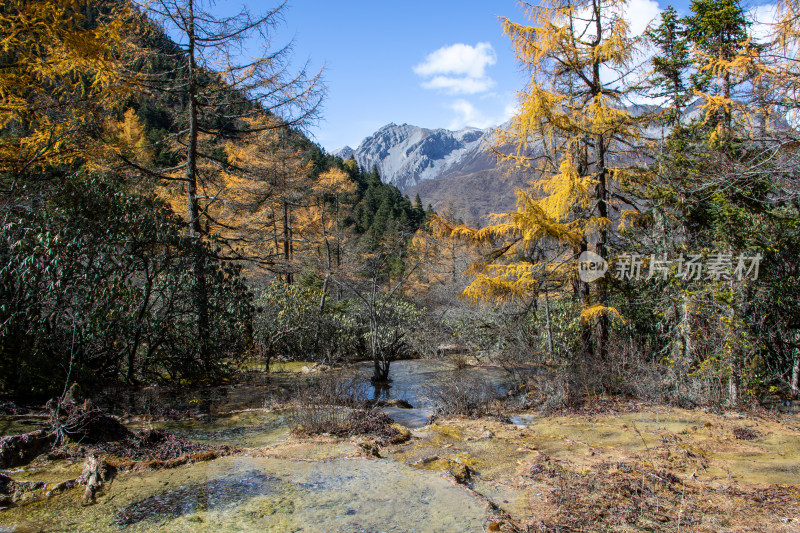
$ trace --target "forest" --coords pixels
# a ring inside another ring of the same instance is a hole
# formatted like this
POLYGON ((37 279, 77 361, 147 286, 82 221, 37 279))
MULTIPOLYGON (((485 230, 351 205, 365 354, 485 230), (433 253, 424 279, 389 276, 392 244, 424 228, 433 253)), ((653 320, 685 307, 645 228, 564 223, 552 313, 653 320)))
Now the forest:
POLYGON ((317 118, 325 87, 320 72, 290 72, 287 49, 268 50, 254 63, 238 64, 234 49, 245 38, 268 30, 281 9, 258 18, 245 11, 224 20, 175 1, 147 7, 123 2, 5 2, 3 8, 2 145, 2 232, 0 386, 4 393, 48 397, 71 381, 89 387, 167 382, 186 384, 224 379, 250 360, 305 360, 333 363, 365 358, 375 361, 375 380, 387 380, 392 359, 433 355, 439 345, 456 342, 487 359, 545 369, 566 403, 594 393, 627 394, 693 404, 731 405, 797 396, 800 377, 798 304, 796 143, 797 21, 790 3, 768 39, 754 40, 745 12, 732 0, 698 0, 684 19, 668 8, 643 37, 631 38, 623 19, 607 13, 577 17, 594 37, 588 40, 562 31, 571 9, 557 4, 529 9, 537 30, 506 20, 503 25, 531 79, 520 95, 520 111, 492 148, 501 164, 530 176, 530 190, 519 190, 517 211, 497 214, 488 225, 474 229, 403 196, 372 170, 327 154, 303 135, 302 128, 317 118), (579 277, 578 261, 587 250, 609 264, 609 274, 592 284, 579 277), (636 52, 646 44, 656 52, 643 68, 636 52), (660 105, 630 103, 646 97, 660 105))
POLYGON ((548 373, 543 393, 566 403, 608 392, 688 405, 736 405, 797 396, 800 379, 797 242, 796 111, 798 26, 793 3, 787 3, 768 37, 755 39, 743 8, 731 0, 696 0, 687 18, 668 8, 643 36, 632 38, 614 3, 578 17, 560 3, 529 8, 533 27, 504 20, 503 26, 531 80, 520 92, 519 112, 491 149, 508 171, 528 175, 531 188, 518 191, 517 211, 496 214, 484 228, 465 227, 450 213, 435 213, 383 183, 376 171, 325 153, 302 133, 318 116, 325 89, 321 72, 289 71, 289 49, 265 49, 258 61, 237 63, 236 48, 246 38, 267 33, 282 8, 257 17, 246 11, 220 19, 192 3, 164 2, 148 6, 112 1, 31 2, 22 0, 3 3, 1 144, 2 216, 0 391, 45 399, 73 381, 87 388, 167 382, 186 385, 228 378, 251 361, 300 360, 332 364, 366 358, 375 362, 375 380, 387 380, 392 359, 432 356, 440 345, 455 343, 488 360, 548 373), (591 283, 579 278, 578 262, 585 251, 606 262, 608 275, 591 283), (585 26, 592 38, 562 31, 568 21, 585 26), (637 51, 649 47, 655 52, 644 65, 637 51))
POLYGON ((0 471, 0 531, 149 530, 176 531, 299 531, 322 520, 331 531, 405 530, 472 531, 791 530, 798 517, 796 404, 800 391, 800 1, 781 0, 770 24, 757 23, 737 0, 692 0, 688 16, 669 6, 638 36, 629 28, 624 0, 548 0, 523 6, 525 22, 499 19, 525 77, 514 115, 487 148, 506 174, 525 177, 515 209, 466 225, 458 213, 407 197, 373 169, 328 153, 309 138, 309 128, 324 116, 325 72, 297 65, 291 46, 274 42, 274 28, 288 15, 286 2, 258 14, 245 8, 225 16, 202 0, 0 0, 0 471), (388 505, 375 494, 400 497, 402 513, 386 516, 388 505), (254 59, 241 54, 255 43, 261 48, 254 59))

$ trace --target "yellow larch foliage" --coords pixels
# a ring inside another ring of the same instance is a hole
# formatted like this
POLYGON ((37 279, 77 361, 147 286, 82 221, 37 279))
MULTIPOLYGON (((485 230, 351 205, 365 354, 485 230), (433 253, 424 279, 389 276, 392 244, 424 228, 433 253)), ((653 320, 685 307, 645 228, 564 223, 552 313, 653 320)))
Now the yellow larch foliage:
POLYGON ((783 0, 777 3, 777 23, 774 27, 771 37, 771 43, 774 62, 761 61, 759 65, 761 70, 768 69, 768 82, 777 92, 776 98, 783 108, 788 110, 791 120, 796 122, 800 117, 800 0, 783 0))
POLYGON ((593 304, 583 308, 581 312, 581 320, 585 322, 590 322, 598 317, 607 317, 621 324, 625 324, 626 320, 622 316, 615 308, 604 306, 601 304, 593 304))
MULTIPOLYGON (((776 69, 776 65, 770 65, 761 55, 760 47, 755 45, 747 38, 730 58, 724 55, 713 56, 696 49, 691 49, 700 72, 710 75, 711 79, 708 89, 704 91, 694 90, 694 94, 700 99, 705 121, 709 122, 720 116, 730 116, 738 123, 751 125, 746 130, 753 133, 756 115, 763 114, 764 110, 754 103, 753 98, 759 91, 751 89, 763 84, 773 85, 778 80, 780 68, 776 69), (750 93, 747 97, 744 93, 750 93)), ((716 133, 712 133, 711 141, 724 135, 722 124, 716 133)))
POLYGON ((128 6, 120 2, 109 15, 92 15, 96 18, 89 24, 85 14, 94 11, 89 0, 5 0, 0 8, 0 91, 0 128, 4 133, 0 139, 0 171, 17 173, 52 164, 68 164, 79 158, 85 159, 92 146, 92 137, 86 133, 104 120, 101 114, 121 101, 113 46, 120 42, 121 17, 119 12, 128 6))
MULTIPOLYGON (((439 220, 435 222, 435 230, 452 238, 492 245, 494 250, 471 267, 475 277, 463 294, 470 299, 535 299, 544 284, 564 286, 577 284, 577 258, 582 250, 593 250, 604 256, 611 229, 612 211, 635 207, 624 205, 611 190, 638 187, 650 177, 639 164, 643 156, 631 153, 646 143, 641 131, 654 118, 644 113, 634 115, 625 105, 626 79, 635 67, 637 50, 644 49, 641 38, 631 36, 624 14, 629 7, 625 0, 546 0, 538 4, 523 3, 529 22, 525 24, 502 18, 503 31, 511 38, 518 60, 529 78, 525 88, 518 94, 519 106, 507 129, 499 132, 493 149, 512 172, 525 172, 531 176, 530 190, 518 190, 517 210, 492 216, 486 228, 450 227, 439 220)), ((603 287, 592 292, 589 288, 579 291, 585 318, 622 318, 606 303, 607 293, 603 287)))
POLYGON ((355 183, 350 180, 348 174, 342 170, 337 168, 332 168, 320 174, 313 188, 320 194, 325 194, 336 195, 355 191, 355 183))
POLYGON ((105 170, 117 164, 120 156, 139 165, 148 166, 152 164, 153 152, 152 147, 147 138, 144 127, 133 109, 129 107, 124 113, 121 121, 107 119, 104 127, 103 144, 98 146, 98 157, 87 161, 86 164, 89 169, 105 170))

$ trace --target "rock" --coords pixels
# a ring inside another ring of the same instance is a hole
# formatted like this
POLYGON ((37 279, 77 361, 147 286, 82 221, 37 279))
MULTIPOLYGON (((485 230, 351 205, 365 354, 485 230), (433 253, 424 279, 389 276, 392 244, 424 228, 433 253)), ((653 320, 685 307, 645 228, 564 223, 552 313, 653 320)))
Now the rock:
POLYGON ((56 440, 55 435, 43 430, 38 430, 26 434, 10 436, 0 438, 0 468, 6 469, 27 464, 40 455, 48 451, 56 440))
POLYGON ((461 462, 453 462, 448 469, 448 470, 453 476, 457 482, 463 484, 470 480, 474 471, 471 467, 461 462))
POLYGON ((10 495, 12 491, 13 479, 8 476, 4 474, 0 473, 0 498, 4 495, 10 495))
POLYGON ((389 439, 389 444, 398 444, 406 442, 411 438, 411 431, 407 428, 401 425, 397 424, 391 424, 390 427, 396 430, 397 434, 389 439))
POLYGON ((491 431, 487 429, 481 434, 485 438, 490 438, 494 437, 494 433, 491 431))
POLYGON ((403 409, 412 409, 413 407, 408 401, 401 399, 393 399, 381 402, 383 407, 391 407, 403 409))
POLYGON ((357 441, 357 445, 369 456, 381 458, 379 445, 372 440, 367 438, 362 438, 357 441))

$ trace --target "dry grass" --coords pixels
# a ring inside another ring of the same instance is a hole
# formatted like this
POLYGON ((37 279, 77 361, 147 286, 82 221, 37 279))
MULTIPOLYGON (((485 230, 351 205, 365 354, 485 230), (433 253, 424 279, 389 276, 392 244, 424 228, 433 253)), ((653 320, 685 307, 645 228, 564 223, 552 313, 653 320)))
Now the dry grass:
POLYGON ((498 397, 498 393, 490 383, 482 379, 467 375, 458 370, 449 375, 441 382, 424 388, 423 393, 433 404, 435 413, 441 416, 457 416, 478 417, 490 414, 492 405, 498 397))
POLYGON ((773 486, 761 489, 715 486, 698 482, 656 467, 644 461, 598 462, 589 469, 576 470, 566 463, 543 454, 521 475, 540 487, 547 487, 546 501, 537 505, 536 520, 528 524, 527 531, 563 532, 614 531, 797 531, 798 523, 794 521, 800 510, 800 488, 796 486, 773 486))

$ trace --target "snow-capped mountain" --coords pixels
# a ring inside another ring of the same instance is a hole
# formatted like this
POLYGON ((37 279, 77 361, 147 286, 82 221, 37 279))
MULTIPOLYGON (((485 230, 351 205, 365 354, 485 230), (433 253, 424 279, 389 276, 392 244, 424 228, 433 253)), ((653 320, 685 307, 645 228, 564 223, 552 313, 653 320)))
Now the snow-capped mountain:
POLYGON ((441 129, 428 129, 406 124, 398 125, 392 123, 383 127, 362 141, 355 150, 347 146, 333 153, 343 158, 353 156, 361 168, 369 170, 376 166, 383 181, 394 185, 403 192, 424 181, 495 168, 495 163, 487 152, 492 129, 467 128, 456 131, 441 129))
MULTIPOLYGON (((346 159, 353 156, 361 168, 369 170, 376 166, 383 182, 392 184, 412 198, 418 193, 424 205, 431 204, 437 212, 447 213, 475 225, 485 224, 485 214, 512 211, 516 203, 515 187, 524 187, 527 179, 522 173, 509 173, 501 170, 489 149, 495 128, 482 129, 470 128, 454 131, 443 129, 428 129, 406 124, 388 124, 362 141, 356 150, 346 146, 333 154, 346 159)), ((497 128, 504 128, 509 125, 505 124, 497 128)))

